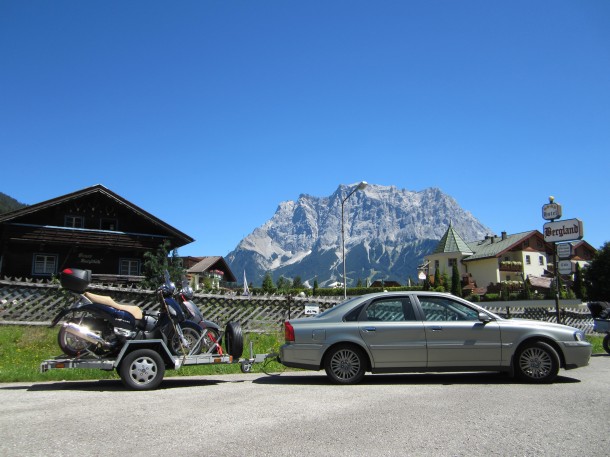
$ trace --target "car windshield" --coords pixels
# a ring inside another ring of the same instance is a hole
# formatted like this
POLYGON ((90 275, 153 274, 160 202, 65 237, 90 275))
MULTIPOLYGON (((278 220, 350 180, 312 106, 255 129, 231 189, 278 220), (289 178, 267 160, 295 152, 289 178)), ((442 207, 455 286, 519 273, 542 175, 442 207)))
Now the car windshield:
POLYGON ((328 317, 335 314, 340 312, 346 309, 346 307, 353 303, 356 300, 360 299, 362 297, 353 297, 342 302, 334 306, 315 316, 314 318, 321 318, 328 317))

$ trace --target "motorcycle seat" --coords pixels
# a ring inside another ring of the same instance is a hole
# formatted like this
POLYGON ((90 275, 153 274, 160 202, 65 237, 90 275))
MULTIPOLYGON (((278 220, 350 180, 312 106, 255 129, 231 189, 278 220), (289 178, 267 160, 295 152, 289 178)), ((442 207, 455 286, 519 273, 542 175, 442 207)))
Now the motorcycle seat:
POLYGON ((127 312, 134 316, 135 319, 140 320, 143 318, 143 313, 140 307, 133 305, 123 305, 116 302, 109 296, 98 295, 89 292, 85 292, 84 295, 85 297, 93 302, 102 304, 117 309, 127 312))

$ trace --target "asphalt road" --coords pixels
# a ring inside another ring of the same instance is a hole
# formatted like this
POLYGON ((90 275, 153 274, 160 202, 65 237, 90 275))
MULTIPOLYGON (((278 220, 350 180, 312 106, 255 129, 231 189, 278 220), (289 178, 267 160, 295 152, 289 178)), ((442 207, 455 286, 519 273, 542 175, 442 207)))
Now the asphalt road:
POLYGON ((594 356, 588 367, 561 373, 555 384, 538 386, 514 383, 507 376, 495 374, 449 374, 367 375, 364 383, 356 386, 336 386, 328 384, 323 372, 294 372, 273 376, 249 374, 180 378, 166 378, 158 390, 142 392, 126 391, 119 381, 102 381, 0 384, 0 452, 1 456, 254 456, 491 456, 607 456, 609 447, 608 418, 610 414, 610 356, 594 356))

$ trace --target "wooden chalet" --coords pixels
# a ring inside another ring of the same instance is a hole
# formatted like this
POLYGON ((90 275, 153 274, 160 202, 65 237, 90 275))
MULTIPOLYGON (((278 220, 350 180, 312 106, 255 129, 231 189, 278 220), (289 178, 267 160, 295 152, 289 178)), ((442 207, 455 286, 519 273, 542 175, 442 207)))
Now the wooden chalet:
POLYGON ((225 260, 222 256, 205 256, 203 257, 182 257, 183 266, 192 280, 195 290, 200 290, 207 280, 212 289, 219 289, 236 284, 236 278, 225 260))
POLYGON ((0 277, 18 277, 47 278, 57 274, 66 267, 90 269, 94 277, 120 281, 137 281, 141 278, 144 253, 155 250, 167 240, 171 251, 194 241, 192 238, 128 201, 101 185, 96 185, 69 194, 0 215, 0 277))

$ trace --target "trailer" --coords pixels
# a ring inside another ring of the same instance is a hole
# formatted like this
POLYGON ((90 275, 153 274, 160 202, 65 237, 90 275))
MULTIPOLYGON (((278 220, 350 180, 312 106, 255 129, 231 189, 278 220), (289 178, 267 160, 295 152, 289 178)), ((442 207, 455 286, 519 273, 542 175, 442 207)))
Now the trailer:
POLYGON ((187 354, 180 356, 173 355, 163 340, 159 339, 152 339, 148 340, 131 340, 126 342, 117 356, 110 358, 99 357, 90 352, 74 358, 63 355, 43 361, 40 366, 40 372, 46 372, 53 369, 70 369, 74 368, 97 369, 108 371, 116 370, 125 386, 135 390, 151 390, 157 388, 162 381, 166 370, 177 370, 185 366, 240 363, 240 370, 244 373, 250 372, 253 364, 263 362, 278 356, 274 353, 262 354, 254 354, 252 342, 250 344, 250 357, 237 359, 228 354, 214 353, 187 354))

